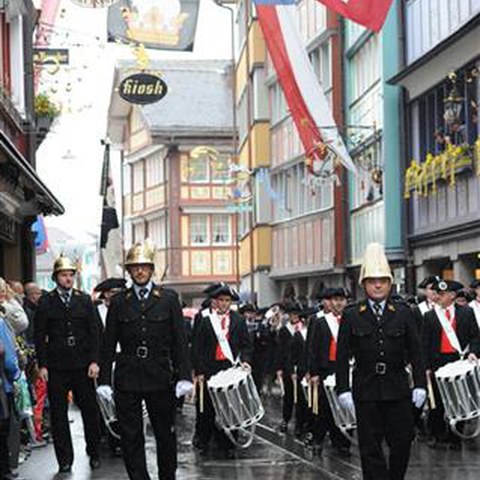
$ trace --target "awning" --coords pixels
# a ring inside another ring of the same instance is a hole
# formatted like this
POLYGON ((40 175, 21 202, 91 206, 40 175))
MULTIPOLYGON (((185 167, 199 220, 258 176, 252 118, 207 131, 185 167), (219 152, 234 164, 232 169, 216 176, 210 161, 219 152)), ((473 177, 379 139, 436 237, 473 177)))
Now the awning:
POLYGON ((57 215, 61 215, 65 213, 65 209, 62 205, 41 180, 34 169, 28 162, 21 153, 6 135, 0 130, 0 151, 3 155, 0 159, 0 164, 5 163, 9 163, 17 169, 21 186, 30 194, 24 199, 34 206, 33 211, 28 213, 33 215, 41 213, 47 215, 52 214, 57 215))

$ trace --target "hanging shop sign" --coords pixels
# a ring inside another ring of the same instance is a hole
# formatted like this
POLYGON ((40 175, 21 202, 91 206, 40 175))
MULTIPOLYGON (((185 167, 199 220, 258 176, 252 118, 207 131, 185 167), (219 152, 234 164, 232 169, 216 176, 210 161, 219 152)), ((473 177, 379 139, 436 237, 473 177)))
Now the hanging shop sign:
POLYGON ((6 241, 12 243, 16 240, 16 225, 13 219, 0 212, 0 240, 6 241))
POLYGON ((113 5, 119 1, 120 0, 71 0, 72 2, 73 3, 79 6, 87 8, 105 8, 113 6, 113 5))
POLYGON ((200 0, 121 0, 109 9, 107 25, 109 41, 113 42, 142 43, 146 48, 166 50, 193 51, 200 1, 200 0))
POLYGON ((69 65, 69 50, 62 48, 34 48, 33 59, 34 65, 40 66, 53 65, 69 65))
POLYGON ((127 77, 120 83, 119 90, 119 94, 121 98, 129 103, 143 105, 154 103, 162 99, 166 95, 168 90, 167 85, 159 76, 151 73, 137 73, 127 77))

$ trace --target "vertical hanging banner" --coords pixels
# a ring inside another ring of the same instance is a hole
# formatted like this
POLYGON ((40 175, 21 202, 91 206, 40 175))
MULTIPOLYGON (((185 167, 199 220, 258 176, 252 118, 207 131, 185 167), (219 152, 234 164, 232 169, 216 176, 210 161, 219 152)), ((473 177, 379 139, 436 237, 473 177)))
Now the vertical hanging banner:
POLYGON ((353 21, 362 25, 367 28, 376 32, 380 31, 384 24, 393 0, 316 0, 318 1, 339 14, 353 21))
POLYGON ((108 9, 108 41, 113 42, 128 42, 141 43, 147 48, 163 50, 193 51, 194 42, 197 24, 200 0, 121 0, 108 9))
POLYGON ((257 15, 264 37, 266 45, 276 71, 278 79, 307 157, 307 166, 310 173, 315 174, 321 170, 327 159, 335 157, 349 170, 356 172, 356 168, 336 127, 330 107, 322 86, 313 69, 297 28, 295 0, 255 0, 257 15))

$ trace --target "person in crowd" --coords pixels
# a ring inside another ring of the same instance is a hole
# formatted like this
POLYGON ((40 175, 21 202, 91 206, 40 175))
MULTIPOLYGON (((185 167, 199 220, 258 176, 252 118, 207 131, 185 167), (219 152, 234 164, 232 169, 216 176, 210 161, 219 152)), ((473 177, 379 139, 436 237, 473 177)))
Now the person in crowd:
POLYGON ((440 280, 440 276, 435 275, 426 276, 418 286, 419 292, 425 296, 424 300, 419 303, 418 306, 413 308, 414 315, 419 333, 421 336, 423 322, 425 314, 429 311, 433 309, 437 302, 438 297, 437 293, 433 287, 440 280))
POLYGON ((14 382, 19 379, 21 372, 19 368, 15 347, 9 327, 4 319, 5 312, 4 307, 0 304, 0 372, 2 381, 0 387, 0 480, 22 480, 20 477, 12 472, 10 464, 9 440, 9 433, 11 422, 11 417, 14 415, 13 410, 13 402, 14 382))
POLYGON ((480 279, 475 279, 477 280, 472 281, 470 285, 470 287, 472 290, 473 299, 469 304, 469 306, 473 309, 477 323, 480 329, 480 279))
POLYGON ((436 306, 425 314, 422 336, 424 356, 428 375, 432 382, 436 408, 429 411, 429 419, 430 431, 433 437, 429 445, 432 448, 447 446, 454 450, 461 450, 461 439, 453 433, 444 417, 445 407, 439 394, 437 383, 435 379, 434 372, 445 365, 459 359, 465 355, 470 361, 476 361, 480 353, 480 342, 479 329, 472 309, 455 304, 456 294, 464 287, 461 283, 451 280, 438 280, 433 287, 438 294, 436 306))
POLYGON ((0 277, 0 304, 3 308, 4 312, 4 318, 11 331, 14 336, 20 335, 28 329, 29 321, 26 313, 21 305, 16 298, 11 288, 5 280, 0 277))
POLYGON ((325 437, 328 432, 333 446, 340 457, 348 457, 350 453, 350 442, 342 433, 336 425, 322 384, 327 377, 335 373, 337 354, 337 348, 338 334, 349 295, 345 288, 336 288, 331 293, 330 312, 324 315, 317 324, 312 334, 311 380, 313 388, 319 389, 319 415, 315 424, 314 439, 320 448, 318 453, 322 452, 325 437))
POLYGON ((132 281, 131 287, 112 298, 106 321, 105 341, 100 382, 97 393, 109 398, 114 397, 120 432, 123 458, 129 478, 133 480, 150 478, 147 467, 143 421, 143 401, 146 405, 157 446, 157 462, 159 477, 163 480, 175 480, 177 465, 177 443, 174 425, 177 398, 192 391, 190 362, 181 306, 178 295, 175 291, 156 284, 153 282, 155 249, 147 243, 136 244, 128 251, 125 264, 132 281), (115 367, 112 392, 112 367, 115 360, 115 367), (116 352, 120 344, 120 353, 116 352))
POLYGON ((411 309, 403 303, 392 303, 389 299, 393 277, 382 245, 374 243, 367 246, 358 281, 365 291, 366 300, 345 310, 339 330, 337 346, 336 382, 339 401, 342 407, 356 412, 358 440, 364 480, 400 480, 404 478, 408 467, 411 445, 414 433, 412 403, 419 409, 426 400, 426 379, 419 335, 411 309), (412 393, 409 383, 409 377, 406 370, 407 363, 411 364, 414 388, 412 393), (350 382, 350 361, 353 357, 355 364, 352 386, 350 382), (389 447, 388 461, 383 450, 384 439, 389 447))
POLYGON ((42 292, 35 282, 30 282, 25 285, 25 296, 23 306, 24 309, 29 321, 28 327, 25 333, 26 342, 30 345, 34 345, 34 317, 39 303, 42 296, 42 292))
POLYGON ((457 292, 455 300, 455 304, 456 304, 462 307, 468 307, 470 302, 472 301, 472 297, 468 289, 464 288, 457 292))
POLYGON ((41 300, 34 318, 35 330, 35 342, 40 378, 47 383, 54 447, 60 473, 67 473, 71 471, 74 458, 74 454, 68 416, 68 392, 72 390, 76 403, 81 411, 84 427, 87 453, 90 458, 90 467, 97 470, 100 466, 99 446, 100 434, 100 426, 94 386, 94 381, 99 375, 99 332, 93 304, 89 296, 73 288, 77 267, 74 262, 62 255, 54 263, 52 278, 56 284, 56 288, 50 292, 41 300))
POLYGON ((14 280, 16 281, 10 281, 9 284, 10 287, 14 297, 17 301, 19 304, 23 306, 23 304, 25 296, 25 292, 23 284, 19 281, 14 280))
POLYGON ((199 444, 203 453, 207 453, 211 439, 214 437, 219 449, 229 458, 234 456, 235 445, 222 429, 218 427, 215 421, 216 414, 210 397, 207 393, 207 381, 214 375, 223 370, 230 368, 235 360, 239 357, 242 368, 251 369, 252 355, 252 344, 245 320, 236 312, 231 310, 232 302, 239 300, 238 294, 228 284, 220 284, 219 288, 208 293, 212 300, 212 305, 210 309, 201 311, 202 319, 196 332, 196 361, 195 374, 200 387, 205 391, 201 427, 199 434, 199 444))

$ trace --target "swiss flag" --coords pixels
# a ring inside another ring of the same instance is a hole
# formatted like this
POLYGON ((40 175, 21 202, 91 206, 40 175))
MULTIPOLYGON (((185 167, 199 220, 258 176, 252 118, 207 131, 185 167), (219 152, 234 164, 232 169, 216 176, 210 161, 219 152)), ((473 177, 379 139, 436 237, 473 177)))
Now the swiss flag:
POLYGON ((376 32, 380 31, 384 23, 393 0, 318 0, 318 1, 339 14, 376 32))

